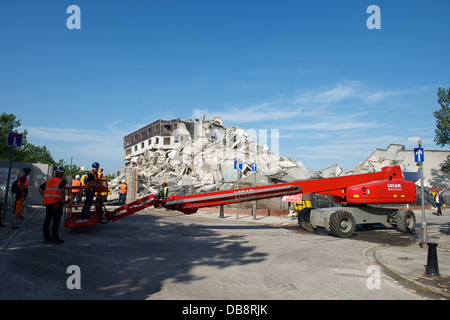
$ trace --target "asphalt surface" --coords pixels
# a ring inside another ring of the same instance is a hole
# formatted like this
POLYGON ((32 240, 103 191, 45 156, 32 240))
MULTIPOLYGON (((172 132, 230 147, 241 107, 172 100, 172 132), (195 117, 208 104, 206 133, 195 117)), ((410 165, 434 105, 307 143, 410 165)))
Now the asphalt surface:
MULTIPOLYGON (((42 236, 43 209, 38 207, 24 213, 25 220, 3 219, 3 225, 0 229, 0 299, 84 299, 170 299, 345 299, 449 299, 450 271, 450 210, 444 210, 444 215, 438 217, 429 209, 426 213, 428 241, 438 243, 437 254, 440 277, 425 276, 428 249, 419 247, 420 234, 403 234, 385 227, 357 228, 354 236, 348 239, 340 239, 328 234, 325 229, 310 233, 299 228, 296 220, 289 217, 259 217, 255 220, 250 216, 228 214, 219 219, 217 213, 200 212, 193 215, 185 215, 160 209, 146 210, 116 222, 85 228, 64 229, 61 223, 61 236, 66 243, 55 245, 43 244, 42 236), (70 274, 67 269, 71 265, 80 266, 82 290, 68 290, 67 283, 70 274), (381 290, 367 290, 370 265, 379 266, 381 271, 381 290)), ((416 228, 420 229, 421 211, 415 211, 418 222, 416 228)))

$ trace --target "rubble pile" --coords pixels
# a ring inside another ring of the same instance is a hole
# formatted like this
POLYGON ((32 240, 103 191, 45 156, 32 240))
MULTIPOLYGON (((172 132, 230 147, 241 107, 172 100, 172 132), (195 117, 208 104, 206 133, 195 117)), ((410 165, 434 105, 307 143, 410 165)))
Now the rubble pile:
MULTIPOLYGON (((124 166, 113 183, 113 190, 117 190, 122 179, 133 186, 135 200, 151 193, 157 194, 163 181, 167 182, 171 194, 188 194, 232 189, 237 187, 236 183, 239 174, 240 187, 249 187, 255 185, 263 185, 312 179, 325 178, 343 175, 365 173, 379 171, 385 166, 399 165, 409 180, 417 181, 419 173, 412 150, 405 150, 404 145, 392 144, 385 149, 377 149, 365 160, 345 174, 337 164, 320 171, 308 171, 302 163, 276 154, 265 144, 257 143, 253 137, 245 130, 234 126, 230 128, 224 127, 220 118, 217 117, 211 120, 177 120, 176 130, 169 133, 175 143, 170 146, 152 145, 128 156, 124 166), (242 171, 235 170, 235 160, 242 160, 242 171), (257 172, 251 170, 254 162, 257 166, 257 172)), ((427 163, 430 167, 425 167, 425 185, 447 185, 446 180, 439 176, 440 169, 450 152, 431 150, 427 152, 427 163)), ((260 137, 259 141, 266 141, 260 137)))
POLYGON ((309 172, 301 162, 297 163, 291 159, 274 154, 266 145, 259 144, 243 129, 236 127, 226 128, 221 125, 220 117, 213 120, 203 121, 201 126, 202 130, 198 130, 194 139, 188 138, 180 147, 171 149, 152 148, 131 159, 121 170, 118 176, 113 182, 113 188, 117 188, 120 181, 125 180, 137 179, 137 194, 138 198, 150 193, 157 193, 164 180, 170 187, 171 193, 181 194, 206 192, 229 189, 236 184, 238 172, 234 167, 234 160, 239 159, 243 162, 240 172, 239 181, 243 183, 260 185, 295 181, 323 177, 317 172, 309 172), (256 176, 252 168, 252 163, 257 163, 257 171, 256 176), (214 127, 214 133, 210 129, 214 127), (134 179, 132 172, 135 171, 134 179), (217 130, 218 126, 222 130, 217 130))
POLYGON ((379 171, 386 166, 392 166, 413 167, 418 168, 411 157, 410 152, 405 152, 405 146, 396 144, 390 144, 386 150, 379 149, 375 150, 367 159, 363 161, 357 166, 348 172, 347 174, 354 174, 367 173, 379 171))

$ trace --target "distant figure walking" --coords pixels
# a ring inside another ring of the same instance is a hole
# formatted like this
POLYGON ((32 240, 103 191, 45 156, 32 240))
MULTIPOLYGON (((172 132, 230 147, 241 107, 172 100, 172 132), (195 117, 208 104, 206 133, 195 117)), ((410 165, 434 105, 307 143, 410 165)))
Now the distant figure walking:
POLYGON ((442 215, 442 212, 441 207, 443 203, 443 200, 441 195, 438 191, 435 196, 435 202, 437 209, 437 216, 442 215))

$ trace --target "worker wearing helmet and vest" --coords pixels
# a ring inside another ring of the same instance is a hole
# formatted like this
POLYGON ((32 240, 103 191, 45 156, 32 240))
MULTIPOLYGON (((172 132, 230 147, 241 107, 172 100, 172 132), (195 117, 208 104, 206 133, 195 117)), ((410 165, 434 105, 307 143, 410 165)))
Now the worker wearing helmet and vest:
POLYGON ((26 197, 28 193, 28 189, 29 185, 28 177, 29 173, 30 175, 31 169, 27 167, 23 169, 23 174, 18 178, 17 185, 19 193, 16 193, 15 210, 15 218, 19 219, 23 219, 22 212, 23 205, 26 197))
MULTIPOLYGON (((86 190, 86 200, 83 207, 81 215, 81 218, 90 218, 90 208, 93 202, 93 199, 95 195, 95 189, 93 188, 89 188, 87 189, 86 190)), ((86 185, 89 186, 97 185, 99 182, 98 171, 100 166, 98 162, 94 162, 92 165, 92 170, 88 173, 87 178, 85 181, 86 185)))
POLYGON ((44 243, 48 243, 57 244, 65 242, 59 238, 59 226, 63 211, 63 206, 65 199, 65 189, 66 183, 63 178, 65 170, 65 166, 59 165, 55 171, 55 177, 49 179, 39 187, 39 191, 43 198, 43 202, 46 206, 46 215, 43 226, 44 243), (52 223, 51 230, 50 234, 50 226, 52 223))
POLYGON ((127 186, 124 179, 122 182, 123 183, 119 184, 119 205, 121 205, 125 204, 126 195, 127 191, 127 186))
POLYGON ((166 183, 167 182, 163 182, 163 183, 158 196, 158 199, 167 199, 168 195, 169 189, 166 183))
POLYGON ((75 188, 81 186, 80 176, 78 175, 77 174, 75 178, 72 182, 72 183, 71 187, 76 187, 72 189, 72 197, 73 197, 72 201, 81 202, 81 188, 75 188))

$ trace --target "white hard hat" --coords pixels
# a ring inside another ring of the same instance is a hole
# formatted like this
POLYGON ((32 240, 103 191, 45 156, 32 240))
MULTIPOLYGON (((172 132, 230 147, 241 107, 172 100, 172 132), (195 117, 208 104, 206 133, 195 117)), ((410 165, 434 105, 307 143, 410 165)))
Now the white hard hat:
POLYGON ((57 165, 56 172, 60 173, 64 173, 65 171, 65 167, 63 165, 59 165, 58 167, 57 165))
POLYGON ((76 177, 76 179, 80 179, 80 175, 76 175, 75 179, 76 177))

